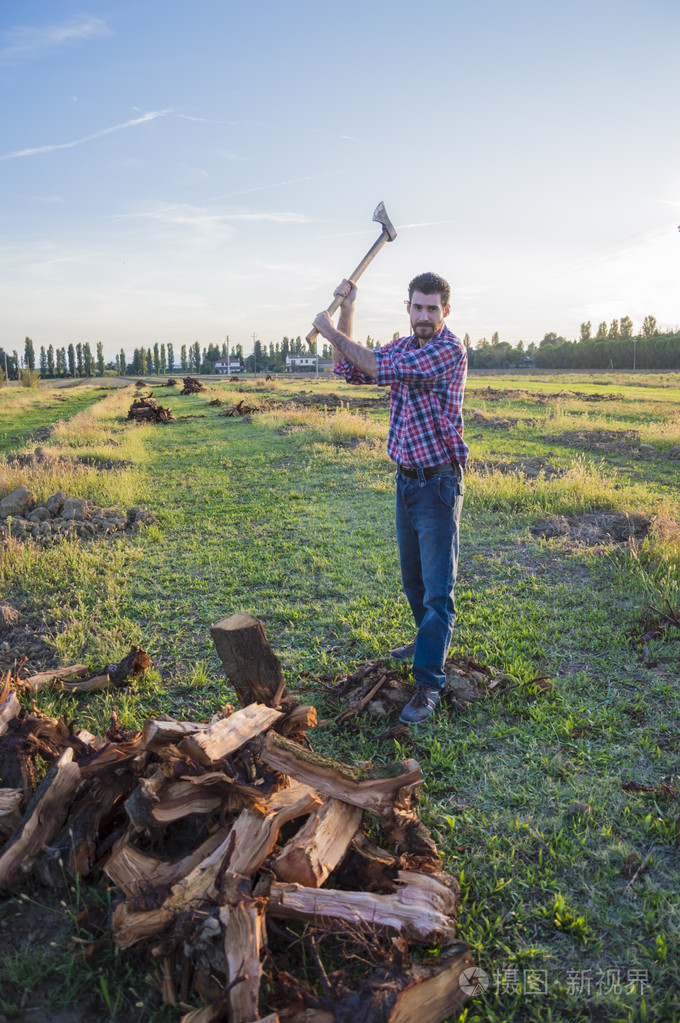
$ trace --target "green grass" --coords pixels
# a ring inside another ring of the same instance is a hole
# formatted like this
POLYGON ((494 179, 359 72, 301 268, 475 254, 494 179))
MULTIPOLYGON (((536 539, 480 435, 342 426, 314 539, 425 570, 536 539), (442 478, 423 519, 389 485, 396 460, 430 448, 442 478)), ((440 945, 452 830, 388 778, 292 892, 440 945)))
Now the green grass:
MULTIPOLYGON (((115 456, 133 461, 132 469, 71 475, 68 483, 114 504, 117 478, 123 503, 144 503, 154 510, 160 523, 131 538, 0 553, 0 581, 7 596, 21 596, 57 621, 60 659, 107 664, 138 642, 152 654, 155 670, 126 690, 80 697, 39 693, 39 707, 101 733, 114 708, 129 728, 153 713, 208 717, 231 697, 209 638, 209 625, 239 609, 260 617, 297 698, 318 704, 328 722, 313 734, 314 749, 342 759, 387 761, 404 754, 421 760, 426 780, 420 813, 438 841, 447 868, 461 879, 460 933, 492 980, 486 993, 470 1002, 459 1018, 467 1022, 678 1020, 680 991, 677 862, 680 833, 678 804, 666 797, 621 788, 628 779, 656 788, 676 774, 679 747, 678 630, 640 648, 627 635, 650 602, 680 604, 680 462, 634 460, 553 443, 573 418, 579 429, 638 429, 660 446, 679 442, 674 379, 614 382, 624 399, 600 404, 562 397, 541 403, 511 396, 492 401, 477 394, 486 385, 549 392, 606 390, 602 373, 594 378, 471 379, 467 406, 493 416, 536 419, 508 431, 471 424, 466 432, 475 459, 513 459, 543 452, 567 471, 563 477, 530 481, 515 473, 467 474, 454 648, 511 674, 515 685, 504 696, 436 716, 400 744, 376 742, 385 724, 367 718, 338 728, 313 677, 324 672, 344 672, 412 636, 411 618, 400 584, 392 514, 394 472, 383 450, 387 411, 352 411, 351 400, 367 392, 339 385, 349 404, 338 412, 293 408, 263 413, 250 422, 225 418, 208 403, 213 397, 288 400, 301 390, 321 394, 336 390, 331 381, 278 382, 267 392, 250 383, 213 385, 206 394, 182 398, 171 388, 156 396, 178 416, 177 424, 138 429, 123 419, 133 392, 108 397, 53 438, 60 452, 105 453, 110 436, 119 441, 115 456), (572 514, 595 510, 650 512, 659 518, 641 548, 588 548, 532 538, 529 526, 547 513, 572 514), (634 886, 622 871, 629 855, 643 859, 652 857, 634 886), (541 674, 553 679, 548 692, 531 684, 541 674), (556 405, 560 430, 550 428, 556 405)), ((151 1001, 136 1008, 129 959, 118 955, 123 1001, 110 1018, 179 1019, 151 1001)))

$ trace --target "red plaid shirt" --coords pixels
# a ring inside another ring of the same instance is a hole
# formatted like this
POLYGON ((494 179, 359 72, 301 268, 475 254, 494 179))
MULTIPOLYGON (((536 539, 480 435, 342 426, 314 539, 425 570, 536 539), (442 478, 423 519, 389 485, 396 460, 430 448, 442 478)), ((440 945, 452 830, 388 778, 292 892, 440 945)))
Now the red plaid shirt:
POLYGON ((391 387, 390 419, 387 446, 388 455, 398 464, 408 468, 425 467, 455 462, 465 467, 469 451, 463 440, 463 425, 462 408, 467 371, 467 352, 462 342, 444 325, 422 349, 413 335, 397 339, 376 350, 377 373, 374 379, 359 371, 344 357, 333 370, 351 383, 371 383, 391 387))

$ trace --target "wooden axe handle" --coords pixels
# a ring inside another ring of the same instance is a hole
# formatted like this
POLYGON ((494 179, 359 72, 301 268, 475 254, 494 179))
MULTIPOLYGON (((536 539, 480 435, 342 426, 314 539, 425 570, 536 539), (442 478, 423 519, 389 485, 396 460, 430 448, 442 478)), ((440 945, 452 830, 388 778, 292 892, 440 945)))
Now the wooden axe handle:
MULTIPOLYGON (((386 242, 390 240, 389 232, 383 227, 382 233, 349 277, 347 278, 355 283, 363 273, 386 242)), ((331 315, 338 309, 343 300, 340 296, 335 296, 332 302, 327 308, 327 312, 331 315)), ((305 339, 311 346, 318 336, 318 332, 313 328, 305 339)))

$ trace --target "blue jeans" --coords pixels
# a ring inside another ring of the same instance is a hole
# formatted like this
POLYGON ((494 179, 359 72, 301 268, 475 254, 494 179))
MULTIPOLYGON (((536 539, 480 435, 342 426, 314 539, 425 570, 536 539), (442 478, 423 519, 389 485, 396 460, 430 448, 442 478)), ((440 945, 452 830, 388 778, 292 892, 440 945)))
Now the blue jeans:
POLYGON ((445 681, 444 664, 448 651, 455 619, 454 587, 457 573, 459 546, 459 520, 463 502, 464 484, 460 467, 454 465, 454 472, 415 479, 407 478, 399 471, 396 475, 396 526, 403 586, 418 629, 413 660, 413 675, 418 684, 441 689, 445 681))

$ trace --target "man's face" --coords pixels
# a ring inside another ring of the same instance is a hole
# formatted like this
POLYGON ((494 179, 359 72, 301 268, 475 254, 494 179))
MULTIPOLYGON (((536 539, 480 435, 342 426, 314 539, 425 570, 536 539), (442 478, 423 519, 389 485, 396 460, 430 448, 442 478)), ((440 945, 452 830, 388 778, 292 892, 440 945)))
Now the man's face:
POLYGON ((441 293, 425 294, 415 290, 407 307, 413 332, 421 347, 434 336, 441 327, 445 318, 450 313, 450 306, 443 306, 441 293))

